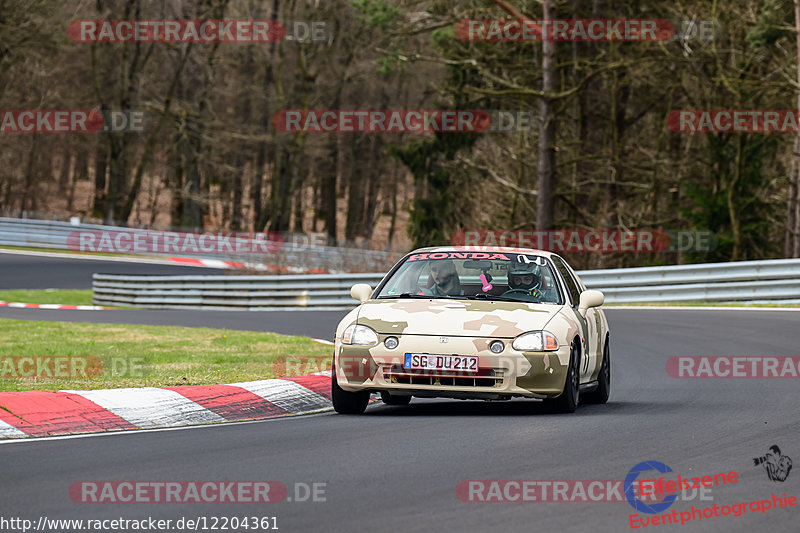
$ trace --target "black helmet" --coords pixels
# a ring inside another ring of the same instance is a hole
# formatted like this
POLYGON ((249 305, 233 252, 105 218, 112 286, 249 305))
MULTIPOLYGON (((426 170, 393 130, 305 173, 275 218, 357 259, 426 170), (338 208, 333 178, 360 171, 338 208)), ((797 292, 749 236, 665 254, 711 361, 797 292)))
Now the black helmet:
POLYGON ((508 275, 508 284, 511 289, 520 289, 531 290, 541 288, 541 278, 540 269, 536 264, 517 263, 509 268, 508 275), (528 276, 530 276, 530 282, 526 282, 528 276))

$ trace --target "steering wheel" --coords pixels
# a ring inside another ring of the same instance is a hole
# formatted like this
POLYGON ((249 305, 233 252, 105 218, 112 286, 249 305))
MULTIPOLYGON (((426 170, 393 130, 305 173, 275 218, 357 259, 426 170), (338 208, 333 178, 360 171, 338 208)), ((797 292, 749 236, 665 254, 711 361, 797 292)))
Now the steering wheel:
MULTIPOLYGON (((511 294, 518 293, 523 294, 529 296, 535 296, 531 294, 530 294, 528 290, 524 289, 520 289, 516 288, 518 289, 511 289, 505 292, 503 295, 504 296, 511 294)), ((540 300, 542 299, 540 298, 536 297, 540 300)))

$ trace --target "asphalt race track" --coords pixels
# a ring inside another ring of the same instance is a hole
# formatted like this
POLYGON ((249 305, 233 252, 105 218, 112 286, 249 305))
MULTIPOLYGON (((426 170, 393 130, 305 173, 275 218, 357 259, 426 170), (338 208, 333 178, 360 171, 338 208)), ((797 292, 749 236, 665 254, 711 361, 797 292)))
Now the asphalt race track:
POLYGON ((61 258, 30 255, 19 255, 0 252, 0 290, 19 289, 91 289, 92 273, 162 275, 201 275, 224 274, 225 270, 177 265, 152 264, 133 262, 112 261, 101 259, 77 259, 70 257, 61 258))
MULTIPOLYGON (((674 379, 665 372, 667 358, 677 355, 800 355, 793 335, 800 324, 799 313, 774 311, 607 310, 612 330, 612 395, 607 406, 583 406, 573 415, 546 414, 535 400, 494 403, 415 399, 409 407, 370 406, 364 416, 321 415, 169 431, 154 431, 57 440, 20 441, 0 445, 0 483, 6 490, 0 504, 0 515, 28 518, 153 518, 274 516, 281 531, 521 531, 628 532, 633 508, 626 503, 479 503, 459 501, 455 489, 461 480, 622 480, 633 466, 644 460, 662 461, 684 477, 737 471, 739 482, 712 489, 713 501, 677 501, 675 511, 767 499, 773 494, 800 495, 800 472, 792 472, 785 482, 773 482, 753 460, 774 444, 796 462, 800 459, 800 420, 796 379, 674 379), (293 496, 294 483, 326 483, 325 502, 284 502, 272 504, 78 504, 69 499, 69 485, 82 480, 260 480, 281 481, 293 496)), ((799 507, 700 520, 682 525, 651 526, 647 531, 798 531, 799 507)), ((319 316, 328 331, 330 317, 319 316)))

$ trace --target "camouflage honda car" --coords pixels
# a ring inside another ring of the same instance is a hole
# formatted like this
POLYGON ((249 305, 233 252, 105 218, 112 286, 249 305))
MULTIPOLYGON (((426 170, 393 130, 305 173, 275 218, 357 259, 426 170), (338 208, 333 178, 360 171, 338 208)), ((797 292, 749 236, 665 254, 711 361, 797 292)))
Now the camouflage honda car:
POLYGON ((374 391, 380 394, 384 404, 407 405, 413 397, 499 400, 517 397, 540 399, 559 412, 574 412, 579 403, 605 403, 609 396, 611 375, 608 324, 602 308, 604 294, 587 288, 562 258, 550 252, 516 248, 438 247, 415 250, 397 263, 374 290, 367 284, 353 285, 351 295, 362 303, 344 317, 336 329, 332 381, 333 406, 338 413, 363 414, 374 391))

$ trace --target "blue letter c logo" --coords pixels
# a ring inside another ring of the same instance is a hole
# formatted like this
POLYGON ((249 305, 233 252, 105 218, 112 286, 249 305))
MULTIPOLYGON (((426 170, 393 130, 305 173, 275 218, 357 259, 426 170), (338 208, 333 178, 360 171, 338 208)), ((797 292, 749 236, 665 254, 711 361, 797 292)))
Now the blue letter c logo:
POLYGON ((665 464, 658 461, 646 461, 638 464, 631 469, 627 475, 624 482, 624 488, 626 499, 633 508, 640 512, 651 514, 657 514, 667 509, 674 503, 677 498, 676 494, 669 495, 660 502, 648 505, 644 503, 635 496, 634 491, 634 483, 641 472, 646 472, 651 470, 655 470, 661 473, 672 472, 671 468, 665 464))

